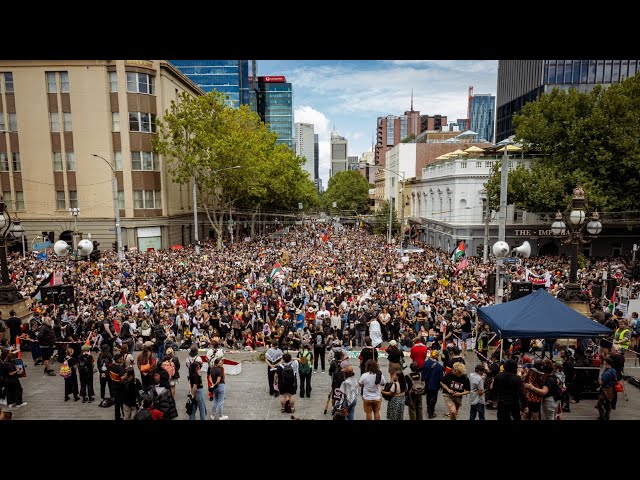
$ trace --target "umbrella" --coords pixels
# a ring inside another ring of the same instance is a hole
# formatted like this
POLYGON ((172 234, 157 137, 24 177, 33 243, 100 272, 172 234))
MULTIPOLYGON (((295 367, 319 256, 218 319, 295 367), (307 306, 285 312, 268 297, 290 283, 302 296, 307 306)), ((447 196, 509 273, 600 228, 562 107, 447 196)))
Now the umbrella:
POLYGON ((444 154, 439 156, 434 160, 443 160, 448 159, 448 154, 444 154))
POLYGON ((468 130, 458 135, 457 137, 460 137, 475 136, 479 134, 471 130, 468 130))
MULTIPOLYGON (((508 146, 507 144, 507 151, 521 151, 522 149, 522 148, 516 145, 509 144, 508 146)), ((503 147, 497 150, 499 152, 503 152, 505 147, 503 147)))
POLYGON ((483 149, 476 146, 471 146, 465 150, 465 152, 474 153, 481 153, 485 151, 483 149))
POLYGON ((181 245, 176 244, 176 245, 171 246, 170 248, 173 250, 182 250, 184 247, 181 245))
POLYGON ((450 155, 468 155, 468 153, 460 149, 459 149, 450 153, 450 155))

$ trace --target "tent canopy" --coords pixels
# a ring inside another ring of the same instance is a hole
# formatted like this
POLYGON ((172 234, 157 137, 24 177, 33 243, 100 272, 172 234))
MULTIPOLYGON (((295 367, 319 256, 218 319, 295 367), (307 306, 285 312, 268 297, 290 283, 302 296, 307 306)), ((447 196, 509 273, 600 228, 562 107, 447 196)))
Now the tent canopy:
POLYGON ((486 323, 503 338, 577 338, 584 337, 589 338, 613 335, 613 331, 577 312, 542 289, 539 289, 525 297, 502 304, 478 308, 478 314, 480 319, 486 323))

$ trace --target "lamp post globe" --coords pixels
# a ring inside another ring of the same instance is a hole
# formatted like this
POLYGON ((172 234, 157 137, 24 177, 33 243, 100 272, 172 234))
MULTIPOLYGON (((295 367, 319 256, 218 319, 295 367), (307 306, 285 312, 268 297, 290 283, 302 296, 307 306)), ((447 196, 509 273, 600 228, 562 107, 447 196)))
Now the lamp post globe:
POLYGON ((69 250, 69 245, 66 241, 62 240, 58 240, 54 245, 54 251, 56 255, 60 257, 64 257, 68 254, 69 250))
POLYGON ((493 244, 492 250, 495 256, 499 258, 502 258, 507 256, 510 250, 509 246, 506 242, 502 241, 499 241, 493 244))
POLYGON ((579 209, 575 209, 570 212, 569 217, 569 222, 576 226, 578 226, 584 223, 586 216, 584 210, 579 209))
POLYGON ((562 214, 559 212, 557 212, 555 217, 555 221, 552 223, 551 228, 554 235, 562 235, 563 233, 566 229, 566 225, 563 221, 562 218, 562 214))
POLYGON ((14 238, 19 239, 23 237, 25 231, 20 222, 13 222, 11 228, 10 226, 10 231, 14 237, 14 238))
POLYGON ((590 235, 598 235, 602 230, 602 225, 599 219, 599 215, 596 211, 592 216, 592 217, 591 221, 587 224, 587 230, 590 235))

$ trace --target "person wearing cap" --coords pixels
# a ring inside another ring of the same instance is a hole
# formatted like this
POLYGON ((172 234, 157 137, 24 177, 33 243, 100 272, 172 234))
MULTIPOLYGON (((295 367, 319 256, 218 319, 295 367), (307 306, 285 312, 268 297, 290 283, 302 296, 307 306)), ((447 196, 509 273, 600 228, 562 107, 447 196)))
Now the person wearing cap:
POLYGON ((84 344, 81 348, 81 354, 78 358, 78 374, 80 382, 80 394, 83 403, 90 403, 94 401, 94 396, 95 396, 93 383, 94 369, 94 360, 90 352, 90 345, 84 344))
POLYGON ((438 392, 441 388, 440 383, 443 376, 444 368, 440 362, 438 362, 438 350, 431 350, 428 360, 425 361, 422 368, 422 378, 425 383, 426 391, 426 401, 428 418, 432 419, 436 417, 435 412, 435 406, 437 402, 438 392))

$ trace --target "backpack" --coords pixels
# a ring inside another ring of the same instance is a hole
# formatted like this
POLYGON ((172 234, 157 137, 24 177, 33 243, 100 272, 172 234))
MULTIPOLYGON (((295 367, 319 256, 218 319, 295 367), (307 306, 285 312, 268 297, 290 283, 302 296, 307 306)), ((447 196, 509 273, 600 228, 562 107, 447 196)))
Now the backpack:
POLYGON ((411 395, 413 395, 417 396, 425 394, 426 390, 425 382, 421 379, 415 380, 412 379, 412 386, 410 392, 411 395))
POLYGON ((88 356, 85 355, 81 355, 78 360, 78 368, 79 372, 81 375, 85 375, 91 372, 91 362, 88 356))
POLYGON ((299 358, 299 369, 300 373, 305 374, 310 372, 311 370, 310 359, 310 355, 311 355, 309 351, 306 351, 306 354, 302 352, 299 358))
POLYGON ((325 340, 323 335, 319 334, 317 334, 316 337, 316 347, 320 347, 320 348, 325 346, 325 340))
POLYGON ((71 376, 72 372, 67 360, 65 359, 59 370, 59 375, 63 378, 68 378, 71 376))
POLYGON ((161 366, 168 374, 170 379, 174 378, 175 372, 175 365, 173 361, 169 359, 162 362, 161 366))
POLYGON ((295 383, 295 376, 293 368, 291 363, 288 365, 284 366, 282 373, 282 377, 283 385, 286 387, 290 387, 294 385, 295 383))
POLYGON ((552 393, 553 399, 558 402, 561 398, 561 394, 560 387, 558 380, 558 379, 555 375, 551 375, 551 378, 553 378, 554 388, 553 386, 552 393))

